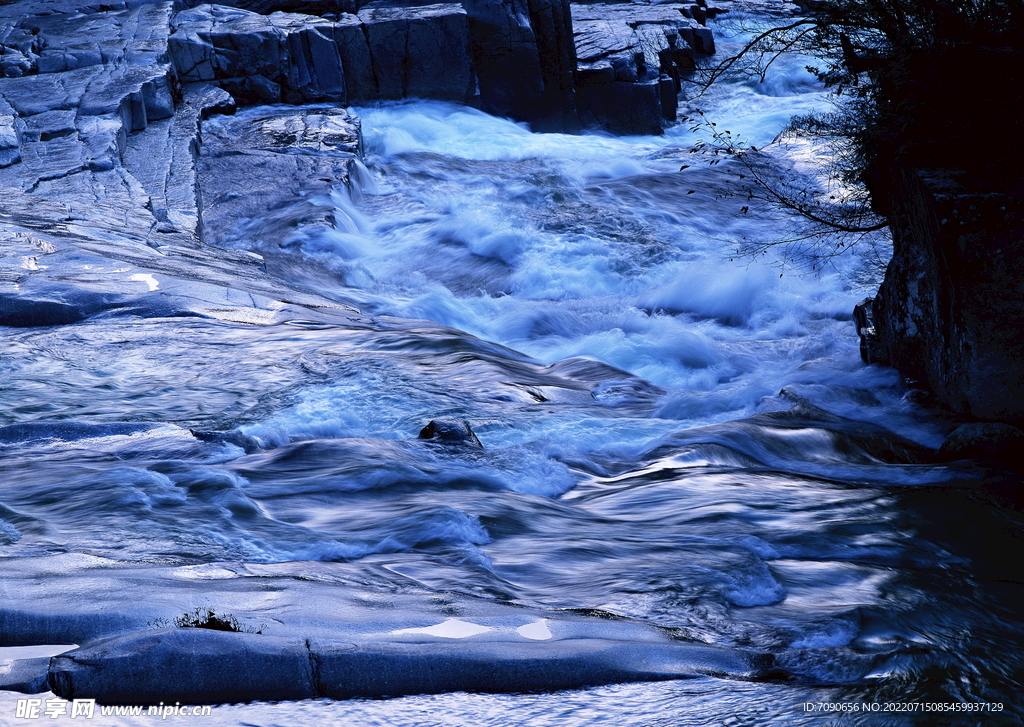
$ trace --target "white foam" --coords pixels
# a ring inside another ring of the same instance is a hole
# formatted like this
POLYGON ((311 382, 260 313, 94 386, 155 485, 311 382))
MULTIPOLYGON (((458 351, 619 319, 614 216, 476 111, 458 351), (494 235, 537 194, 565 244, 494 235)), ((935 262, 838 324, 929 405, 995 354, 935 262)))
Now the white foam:
POLYGON ((547 619, 541 619, 539 621, 521 626, 517 629, 517 633, 526 638, 533 640, 547 640, 552 638, 552 634, 547 624, 547 619))
POLYGON ((453 618, 430 627, 401 629, 390 632, 396 635, 412 634, 433 636, 442 638, 457 639, 467 638, 488 632, 493 628, 453 618))
POLYGON ((790 645, 791 648, 825 648, 847 646, 856 636, 859 628, 850 621, 840 620, 835 620, 811 630, 794 639, 790 645))
POLYGON ((153 275, 146 273, 138 273, 130 276, 128 280, 142 282, 146 284, 150 292, 159 289, 159 283, 153 275))

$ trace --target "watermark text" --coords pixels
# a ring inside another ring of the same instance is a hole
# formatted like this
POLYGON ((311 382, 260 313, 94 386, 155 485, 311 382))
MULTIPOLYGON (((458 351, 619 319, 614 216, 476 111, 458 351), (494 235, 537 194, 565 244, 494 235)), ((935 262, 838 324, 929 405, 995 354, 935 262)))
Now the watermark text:
POLYGON ((54 719, 61 717, 91 719, 96 715, 104 716, 157 717, 163 719, 170 717, 203 717, 212 715, 211 705, 199 705, 163 704, 146 706, 138 705, 97 705, 95 699, 75 699, 70 701, 59 698, 44 699, 38 698, 17 699, 15 718, 23 719, 36 719, 45 718, 54 719))

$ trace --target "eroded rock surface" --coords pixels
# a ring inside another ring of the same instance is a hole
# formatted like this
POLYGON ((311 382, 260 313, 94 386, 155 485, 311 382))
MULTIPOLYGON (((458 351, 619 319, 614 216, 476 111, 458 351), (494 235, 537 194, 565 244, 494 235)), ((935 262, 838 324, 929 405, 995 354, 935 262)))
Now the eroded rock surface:
MULTIPOLYGON (((0 324, 5 332, 5 377, 21 387, 5 391, 0 446, 23 459, 5 459, 5 486, 15 494, 49 456, 61 467, 67 452, 105 440, 110 461, 180 456, 273 470, 273 455, 291 469, 304 448, 285 444, 272 454, 258 450, 277 441, 236 429, 286 405, 311 377, 336 380, 354 351, 414 372, 439 340, 461 353, 436 363, 496 406, 603 406, 599 396, 631 395, 646 412, 663 392, 623 372, 579 359, 544 367, 514 352, 430 323, 364 316, 351 308, 336 270, 309 266, 296 274, 289 245, 299 237, 331 232, 338 222, 332 195, 347 194, 360 170, 360 125, 343 105, 412 96, 467 102, 557 131, 576 128, 576 61, 567 2, 431 4, 417 7, 251 3, 246 9, 206 5, 181 10, 170 2, 110 5, 66 0, 35 0, 0 6, 0 324)), ((110 701, 206 701, 394 694, 461 689, 492 691, 551 688, 701 674, 761 674, 757 654, 671 642, 651 629, 561 628, 519 608, 481 630, 505 635, 467 645, 430 632, 437 605, 422 598, 385 632, 359 636, 345 619, 371 623, 354 599, 339 616, 341 597, 356 599, 366 584, 337 580, 364 546, 335 543, 323 579, 311 576, 320 556, 300 549, 283 555, 293 572, 260 571, 260 537, 215 544, 199 532, 193 552, 171 556, 194 560, 172 574, 160 563, 141 566, 85 554, 91 544, 54 557, 23 557, 18 599, 0 609, 5 644, 96 642, 53 663, 49 684, 63 696, 87 695, 110 701), (266 635, 144 629, 154 618, 171 618, 210 596, 222 570, 259 571, 259 588, 233 583, 216 597, 248 619, 266 617, 282 628, 266 635), (164 583, 145 603, 124 599, 139 577, 164 583), (284 600, 255 606, 252 594, 270 582, 276 580, 284 600), (225 565, 192 567, 222 545, 225 565), (88 594, 70 607, 64 593, 88 594)), ((294 526, 267 516, 225 476, 177 488, 153 473, 130 492, 132 508, 158 501, 203 512, 277 530, 294 526)), ((434 478, 449 448, 404 440, 394 444, 401 477, 434 478)), ((0 543, 21 545, 45 536, 46 523, 4 501, 0 543)), ((6 689, 41 690, 41 662, 24 663, 7 676, 6 689)), ((471 428, 453 432, 438 420, 428 439, 481 447, 471 428)), ((658 74, 656 104, 647 95, 635 105, 642 117, 665 118, 664 79, 658 74)), ((471 544, 480 523, 441 507, 427 516, 468 531, 471 544)), ((380 482, 379 459, 359 455, 351 480, 380 482)), ((410 438, 428 416, 460 416, 455 407, 439 406, 429 414, 410 413, 410 438)), ((145 537, 103 525, 99 545, 145 537)), ((390 453, 388 443, 350 438, 346 446, 390 453)), ((90 498, 107 497, 119 514, 123 503, 100 482, 90 498)), ((434 540, 409 524, 409 547, 434 540)), ((495 459, 500 452, 470 451, 472 457, 495 459)), ((307 446, 318 459, 330 446, 307 446)), ((508 481, 525 476, 510 463, 508 481)), ((625 84, 646 94, 641 78, 625 84)))
POLYGON ((270 251, 286 242, 289 234, 301 227, 312 224, 332 226, 333 209, 329 197, 334 187, 347 185, 360 149, 360 128, 358 119, 339 108, 254 107, 233 115, 211 117, 203 126, 203 144, 199 164, 199 174, 203 198, 204 237, 209 243, 229 247, 248 247, 270 251))

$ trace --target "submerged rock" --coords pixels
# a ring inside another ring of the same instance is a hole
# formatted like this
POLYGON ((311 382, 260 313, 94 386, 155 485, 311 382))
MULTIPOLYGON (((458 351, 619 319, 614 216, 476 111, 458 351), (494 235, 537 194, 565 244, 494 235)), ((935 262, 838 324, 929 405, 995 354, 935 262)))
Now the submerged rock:
POLYGON ((418 436, 421 439, 448 445, 462 445, 482 449, 483 446, 471 428, 469 422, 465 420, 431 420, 420 432, 418 436))
POLYGON ((113 436, 127 436, 150 431, 166 426, 162 424, 129 422, 102 423, 98 424, 70 421, 58 421, 54 422, 27 422, 0 427, 0 444, 9 444, 45 441, 49 440, 72 441, 90 438, 113 436))
POLYGON ((939 457, 949 459, 964 459, 969 458, 1010 462, 1024 461, 1024 430, 1008 424, 992 423, 971 423, 958 426, 944 441, 939 451, 939 457))
POLYGON ((190 433, 198 440, 209 443, 225 443, 237 446, 244 450, 247 454, 258 451, 262 448, 259 441, 236 430, 219 431, 190 430, 190 433))

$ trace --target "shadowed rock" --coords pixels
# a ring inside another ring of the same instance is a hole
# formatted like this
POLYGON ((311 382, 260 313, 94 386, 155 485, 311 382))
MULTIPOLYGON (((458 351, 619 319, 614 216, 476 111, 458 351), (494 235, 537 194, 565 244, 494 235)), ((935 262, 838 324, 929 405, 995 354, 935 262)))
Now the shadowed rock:
MULTIPOLYGON (((332 14, 353 13, 357 12, 362 3, 357 0, 223 0, 218 4, 247 10, 264 15, 268 15, 278 11, 322 16, 332 14)), ((179 6, 194 7, 205 3, 201 0, 179 0, 179 6)))
POLYGON ((678 94, 682 88, 682 80, 696 68, 695 55, 715 53, 711 31, 680 12, 680 6, 673 4, 647 6, 631 4, 575 4, 573 8, 573 27, 578 65, 576 72, 577 102, 581 123, 598 127, 617 134, 660 134, 667 121, 675 121, 678 94))
POLYGON ((482 444, 472 430, 468 421, 464 420, 431 420, 419 433, 419 439, 427 440, 442 444, 469 446, 482 449, 482 444))
POLYGON ((170 55, 181 79, 187 82, 211 82, 225 89, 241 103, 303 103, 320 101, 355 102, 413 97, 465 102, 471 99, 475 86, 466 13, 459 4, 439 4, 399 8, 380 2, 366 4, 356 17, 346 13, 333 20, 295 13, 275 12, 266 16, 245 10, 217 5, 201 5, 174 16, 175 33, 169 39, 170 55))
POLYGON ((415 97, 464 102, 471 98, 475 81, 469 51, 469 32, 466 13, 459 4, 439 4, 416 7, 396 8, 381 2, 373 2, 365 6, 358 14, 368 41, 380 99, 396 99, 415 97))
POLYGON ((1021 222, 1024 202, 1020 193, 1004 182, 1010 172, 900 168, 892 170, 890 220, 895 250, 873 304, 877 345, 871 349, 875 362, 896 367, 913 385, 931 390, 945 406, 965 418, 1016 423, 1024 421, 1024 338, 1019 334, 1024 315, 1024 226, 1021 222))
POLYGON ((265 16, 239 9, 213 5, 203 5, 177 14, 174 19, 175 31, 169 40, 169 52, 180 79, 185 82, 212 82, 222 87, 239 101, 248 103, 344 101, 346 97, 341 58, 334 42, 333 23, 315 16, 278 12, 265 16))
POLYGON ((1024 460, 1024 430, 1008 424, 992 423, 971 423, 961 425, 952 431, 939 450, 940 459, 964 459, 969 458, 1010 462, 1019 462, 1024 460))

